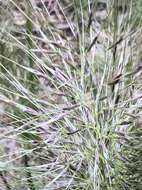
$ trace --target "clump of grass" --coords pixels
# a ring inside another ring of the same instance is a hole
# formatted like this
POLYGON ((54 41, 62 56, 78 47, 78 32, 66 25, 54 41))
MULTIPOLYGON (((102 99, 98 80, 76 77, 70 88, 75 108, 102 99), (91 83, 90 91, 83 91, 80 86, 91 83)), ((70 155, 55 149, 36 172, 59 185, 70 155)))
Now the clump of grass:
MULTIPOLYGON (((138 64, 140 52, 139 44, 135 45, 141 33, 140 27, 141 23, 136 24, 135 15, 138 23, 139 12, 134 12, 140 2, 126 1, 121 4, 120 1, 106 1, 100 10, 101 2, 91 1, 45 1, 41 0, 37 1, 33 0, 25 1, 8 0, 5 8, 1 4, 2 14, 6 13, 6 17, 0 19, 0 22, 3 27, 0 33, 0 41, 2 45, 0 51, 0 78, 1 82, 0 91, 0 100, 3 104, 3 111, 0 116, 4 118, 1 124, 1 142, 11 138, 16 142, 14 151, 5 142, 0 153, 0 159, 1 163, 0 167, 3 184, 7 189, 19 189, 26 188, 31 190, 42 189, 57 189, 112 190, 121 188, 126 190, 124 180, 128 181, 129 187, 136 188, 135 180, 131 182, 130 166, 134 171, 138 167, 132 159, 123 165, 119 158, 120 153, 127 159, 131 150, 135 150, 135 146, 129 143, 129 138, 124 138, 131 130, 134 125, 132 118, 136 117, 141 111, 140 103, 141 97, 141 85, 139 79, 141 71, 138 64), (120 182, 117 180, 119 175, 120 182)), ((134 135, 131 139, 132 143, 139 142, 139 138, 134 135)), ((137 185, 140 185, 140 175, 137 179, 137 185)), ((134 156, 138 153, 134 151, 134 156)))
POLYGON ((119 137, 120 135, 122 140, 123 138, 123 143, 121 143, 121 151, 120 149, 117 165, 118 170, 117 177, 117 189, 130 189, 134 190, 136 189, 140 190, 142 186, 141 180, 142 182, 141 171, 142 171, 141 166, 142 161, 141 158, 141 137, 142 133, 141 129, 141 118, 137 119, 136 120, 133 127, 130 128, 128 132, 124 134, 125 133, 120 134, 119 137))

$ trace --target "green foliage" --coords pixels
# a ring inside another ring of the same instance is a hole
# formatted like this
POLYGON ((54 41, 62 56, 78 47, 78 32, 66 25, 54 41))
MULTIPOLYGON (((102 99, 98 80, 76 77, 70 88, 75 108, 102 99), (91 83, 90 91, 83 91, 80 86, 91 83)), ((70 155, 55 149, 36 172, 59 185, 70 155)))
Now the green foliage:
POLYGON ((43 190, 47 189, 52 190, 58 189, 67 190, 115 190, 120 189, 140 190, 142 184, 141 153, 141 128, 133 122, 141 112, 141 67, 140 63, 141 59, 141 16, 140 12, 142 7, 141 1, 95 0, 52 1, 34 0, 7 0, 0 4, 0 73, 0 101, 1 105, 0 116, 2 126, 0 139, 1 143, 0 156, 1 171, 0 176, 0 188, 17 189, 43 190))
POLYGON ((140 190, 142 186, 142 144, 142 125, 140 122, 139 124, 136 122, 135 126, 131 127, 133 128, 127 132, 124 137, 124 141, 121 148, 119 159, 120 160, 118 163, 119 172, 117 180, 118 180, 118 189, 124 189, 140 190))

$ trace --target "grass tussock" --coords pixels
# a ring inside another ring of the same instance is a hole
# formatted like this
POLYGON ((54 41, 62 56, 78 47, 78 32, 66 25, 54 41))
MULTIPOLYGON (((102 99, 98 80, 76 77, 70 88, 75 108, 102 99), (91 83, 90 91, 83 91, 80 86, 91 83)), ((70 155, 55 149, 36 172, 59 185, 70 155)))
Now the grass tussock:
POLYGON ((142 178, 142 154, 141 149, 142 123, 141 119, 142 97, 142 88, 141 83, 142 79, 141 34, 141 27, 142 23, 141 12, 142 5, 141 0, 87 0, 61 0, 6 0, 0 2, 0 117, 0 185, 0 189, 33 190, 105 190, 140 190, 142 178))

